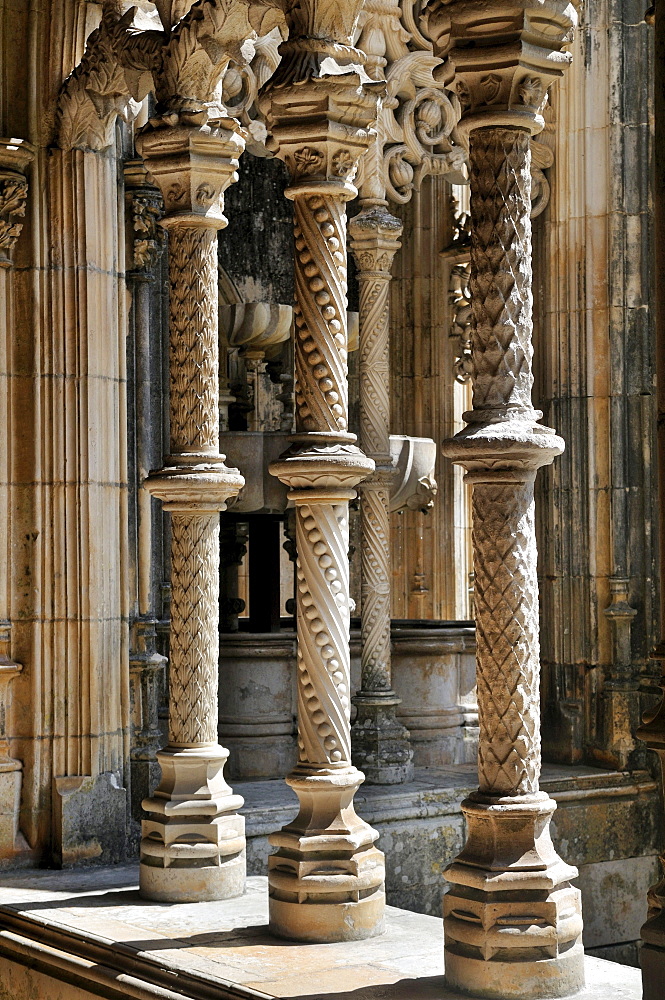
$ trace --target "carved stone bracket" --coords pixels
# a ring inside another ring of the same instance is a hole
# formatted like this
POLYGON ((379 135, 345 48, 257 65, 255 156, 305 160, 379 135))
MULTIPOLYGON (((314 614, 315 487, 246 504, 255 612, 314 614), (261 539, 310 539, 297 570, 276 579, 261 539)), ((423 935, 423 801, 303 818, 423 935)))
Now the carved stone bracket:
POLYGON ((34 156, 33 147, 23 139, 0 139, 0 267, 11 267, 11 253, 22 230, 23 225, 21 221, 25 214, 28 191, 28 183, 24 172, 34 156))
POLYGON ((472 513, 479 725, 479 790, 462 804, 468 827, 467 845, 445 874, 451 886, 444 903, 446 978, 452 987, 481 996, 566 996, 580 989, 584 981, 580 895, 570 883, 577 871, 560 860, 552 845, 548 827, 555 804, 540 790, 539 624, 534 489, 537 468, 551 462, 565 447, 552 429, 539 425, 540 414, 532 406, 531 161, 530 137, 544 127, 541 113, 547 88, 570 60, 563 46, 570 39, 575 17, 573 5, 546 0, 536 8, 526 2, 507 6, 497 1, 481 7, 458 0, 431 0, 425 15, 437 51, 447 55, 463 110, 459 128, 468 135, 471 196, 470 294, 473 409, 464 415, 467 427, 444 445, 444 453, 467 470, 466 480, 473 484, 472 513))

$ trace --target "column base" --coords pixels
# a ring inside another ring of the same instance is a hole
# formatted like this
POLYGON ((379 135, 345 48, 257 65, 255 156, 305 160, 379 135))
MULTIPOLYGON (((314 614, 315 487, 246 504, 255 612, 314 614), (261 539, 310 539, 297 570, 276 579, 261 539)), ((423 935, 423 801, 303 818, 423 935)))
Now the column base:
POLYGON ((217 744, 200 747, 159 751, 156 756, 162 770, 161 781, 153 796, 143 801, 143 808, 151 815, 142 822, 140 877, 140 894, 147 899, 166 902, 193 902, 221 900, 241 895, 244 891, 246 870, 244 818, 236 813, 243 804, 242 796, 233 794, 223 777, 223 768, 229 752, 217 744))
POLYGON ((357 717, 351 730, 353 763, 364 773, 367 784, 387 785, 403 783, 412 779, 414 771, 413 752, 409 740, 409 732, 396 717, 396 708, 400 701, 392 692, 385 696, 360 693, 353 700, 357 708, 357 717))
POLYGON ((549 822, 557 805, 544 793, 512 798, 490 798, 479 793, 461 804, 468 825, 468 839, 463 851, 445 873, 451 886, 444 898, 444 921, 446 980, 450 987, 476 996, 534 998, 567 997, 584 987, 581 902, 579 890, 569 883, 578 872, 559 858, 550 839, 549 822))
POLYGON ((363 780, 363 774, 350 765, 313 771, 301 764, 286 780, 296 793, 300 802, 300 812, 293 822, 268 838, 278 850, 269 858, 270 930, 277 936, 293 940, 324 943, 365 939, 384 933, 385 883, 384 855, 373 845, 379 834, 355 814, 352 797, 363 780))

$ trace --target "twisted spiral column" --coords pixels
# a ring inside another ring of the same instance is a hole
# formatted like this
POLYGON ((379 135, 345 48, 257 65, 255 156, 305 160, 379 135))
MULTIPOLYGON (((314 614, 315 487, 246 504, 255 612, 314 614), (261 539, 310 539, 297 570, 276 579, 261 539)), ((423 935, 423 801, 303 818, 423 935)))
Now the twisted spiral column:
POLYGON ((244 800, 231 792, 222 773, 229 752, 218 744, 217 723, 220 533, 219 512, 244 483, 237 470, 228 470, 219 452, 217 230, 227 223, 222 213, 223 191, 234 178, 242 143, 232 132, 207 126, 147 129, 137 140, 148 170, 160 187, 167 207, 163 224, 169 231, 170 395, 170 451, 163 469, 149 476, 145 484, 171 514, 171 619, 169 685, 169 745, 157 753, 162 778, 154 794, 142 803, 149 816, 142 823, 140 886, 143 897, 166 901, 197 901, 227 898, 243 893, 245 874, 244 819, 236 813, 244 800))
POLYGON ((470 132, 472 352, 474 372, 473 410, 465 415, 467 427, 444 445, 444 453, 467 468, 467 480, 473 484, 472 510, 479 722, 479 790, 462 804, 469 830, 466 847, 445 873, 451 887, 444 900, 446 975, 451 986, 486 996, 566 996, 583 985, 580 894, 569 882, 578 872, 559 858, 552 844, 548 825, 556 804, 539 789, 540 757, 539 645, 537 563, 534 509, 534 482, 537 469, 563 451, 563 443, 552 430, 536 423, 542 414, 532 408, 532 324, 529 132, 521 127, 481 127, 470 132))
POLYGON ((348 503, 355 495, 354 485, 374 467, 355 445, 355 438, 347 429, 348 409, 346 300, 346 187, 327 184, 319 191, 316 185, 295 185, 287 193, 294 201, 296 296, 295 310, 296 430, 293 447, 270 470, 290 486, 296 509, 296 562, 298 729, 299 762, 287 781, 300 799, 300 812, 294 821, 269 839, 278 850, 269 858, 270 926, 275 934, 300 940, 327 941, 364 938, 382 932, 385 897, 383 856, 373 844, 379 835, 354 813, 353 796, 365 776, 351 763, 350 712, 350 610, 348 544, 348 503))
POLYGON ((361 485, 361 689, 354 698, 357 714, 352 733, 354 762, 363 770, 369 783, 388 784, 404 782, 414 774, 408 730, 396 719, 396 707, 401 702, 392 689, 391 666, 391 607, 390 486, 393 470, 390 448, 389 298, 392 260, 400 245, 402 226, 382 205, 364 210, 350 222, 351 247, 357 265, 360 295, 359 318, 360 443, 363 450, 375 463, 375 472, 361 485))

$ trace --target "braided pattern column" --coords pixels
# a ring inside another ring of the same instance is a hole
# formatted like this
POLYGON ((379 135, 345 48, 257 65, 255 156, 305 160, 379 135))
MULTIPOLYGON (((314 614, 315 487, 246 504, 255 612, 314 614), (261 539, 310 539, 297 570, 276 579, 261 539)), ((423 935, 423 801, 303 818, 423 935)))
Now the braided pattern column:
POLYGON ((357 714, 352 733, 354 761, 365 773, 369 783, 392 784, 407 781, 414 774, 408 730, 396 719, 396 706, 401 702, 392 689, 391 666, 391 604, 390 487, 393 471, 390 448, 389 294, 392 263, 403 227, 382 205, 361 211, 350 223, 351 247, 357 264, 360 293, 359 318, 360 443, 363 451, 375 461, 375 473, 361 485, 361 637, 361 689, 354 698, 357 714))
POLYGON ((552 429, 537 423, 543 414, 533 409, 530 137, 543 129, 542 109, 548 87, 570 59, 564 48, 575 22, 575 7, 543 0, 535 20, 530 0, 510 4, 491 0, 481 9, 460 0, 430 0, 424 17, 436 51, 446 55, 464 111, 458 128, 468 134, 471 205, 471 250, 470 273, 473 409, 464 415, 467 426, 444 445, 444 454, 467 469, 466 481, 473 485, 472 507, 479 722, 479 789, 461 805, 467 822, 467 845, 445 873, 450 886, 444 900, 445 969, 449 986, 478 996, 531 998, 566 996, 579 991, 584 982, 580 893, 570 883, 578 871, 558 858, 548 828, 556 805, 540 788, 539 615, 533 485, 538 468, 552 462, 565 446, 552 429), (511 18, 511 43, 508 51, 501 25, 503 15, 511 18))
POLYGON ((166 901, 196 901, 228 898, 243 893, 245 874, 244 819, 236 813, 244 801, 228 787, 222 772, 229 752, 218 744, 219 566, 219 512, 244 483, 237 470, 228 470, 219 451, 217 230, 227 223, 222 213, 223 192, 235 175, 242 142, 235 133, 207 126, 197 127, 149 128, 137 139, 140 151, 166 202, 163 224, 169 232, 170 398, 170 453, 163 469, 150 475, 145 484, 171 514, 171 620, 169 686, 169 745, 157 754, 162 776, 154 795, 142 802, 148 814, 142 825, 140 887, 143 897, 166 901))

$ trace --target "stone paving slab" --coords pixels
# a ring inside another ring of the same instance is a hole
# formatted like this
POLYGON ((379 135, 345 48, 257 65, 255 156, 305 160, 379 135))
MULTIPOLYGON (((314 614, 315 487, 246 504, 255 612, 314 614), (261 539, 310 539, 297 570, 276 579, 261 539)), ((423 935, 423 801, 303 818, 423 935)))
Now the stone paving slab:
MULTIPOLYGON (((221 902, 190 904, 162 904, 142 900, 138 894, 138 869, 134 865, 71 871, 40 871, 0 876, 0 928, 4 907, 38 923, 69 928, 83 939, 94 936, 149 957, 155 962, 231 983, 269 997, 297 1000, 456 1000, 459 995, 447 989, 444 982, 442 922, 437 918, 388 906, 385 935, 367 941, 338 944, 298 944, 273 938, 268 932, 267 878, 250 876, 244 897, 221 902)), ((641 980, 638 970, 588 957, 584 1000, 640 1000, 641 980)))

